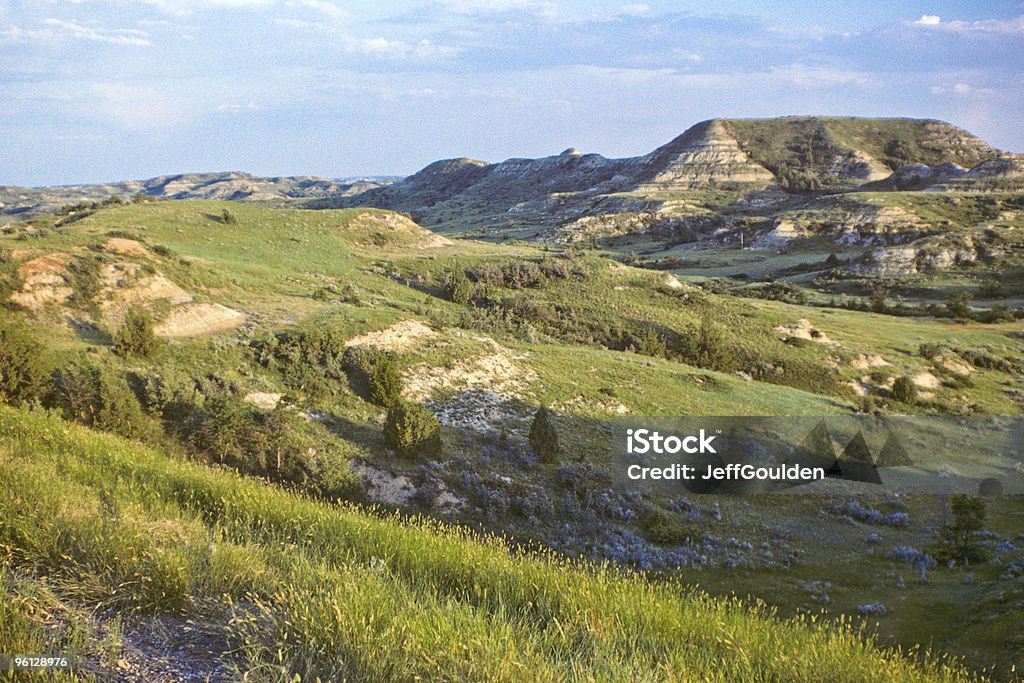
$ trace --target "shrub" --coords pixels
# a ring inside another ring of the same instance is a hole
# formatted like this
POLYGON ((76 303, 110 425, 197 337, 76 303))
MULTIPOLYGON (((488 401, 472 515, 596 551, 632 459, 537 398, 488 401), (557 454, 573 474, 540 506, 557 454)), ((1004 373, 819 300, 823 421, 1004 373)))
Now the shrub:
POLYGON ((994 305, 987 311, 986 311, 979 316, 980 321, 993 324, 1008 322, 1013 322, 1017 317, 1007 304, 999 303, 994 305))
POLYGON ((952 318, 961 319, 966 319, 970 317, 970 304, 971 298, 969 294, 965 292, 961 292, 946 298, 945 305, 947 315, 952 318))
POLYGON ((369 401, 370 391, 369 387, 370 377, 374 367, 386 353, 376 347, 350 346, 344 350, 341 361, 341 365, 353 392, 369 401))
POLYGON ((727 341, 725 334, 709 314, 705 314, 702 318, 700 326, 695 333, 691 333, 689 348, 686 354, 686 360, 700 367, 725 371, 730 369, 735 360, 733 351, 727 341))
POLYGON ((58 372, 54 381, 54 401, 66 418, 96 429, 107 431, 126 437, 143 437, 149 434, 148 425, 135 395, 122 375, 104 366, 82 364, 71 366, 58 372))
POLYGON ((205 397, 194 379, 183 371, 169 369, 157 374, 147 375, 143 382, 142 396, 144 407, 151 415, 176 423, 184 422, 196 409, 202 409, 205 397))
POLYGON ((119 355, 128 358, 152 358, 159 349, 159 342, 154 333, 152 316, 143 308, 136 306, 129 309, 121 327, 115 334, 113 338, 114 351, 119 355))
POLYGON ((305 420, 296 412, 280 406, 275 410, 257 415, 258 429, 252 432, 250 454, 258 456, 255 462, 245 463, 249 466, 268 473, 277 479, 288 481, 299 481, 305 478, 307 454, 312 447, 312 440, 307 436, 305 420))
POLYGON ((459 304, 465 304, 469 302, 473 293, 473 288, 472 284, 464 272, 461 268, 455 268, 449 274, 446 280, 445 287, 445 293, 447 298, 454 303, 459 304))
POLYGON ((646 538, 655 543, 665 545, 674 545, 684 543, 689 535, 689 530, 683 523, 662 509, 655 509, 644 519, 643 526, 646 538))
POLYGON ((422 405, 403 401, 398 401, 391 406, 388 411, 383 433, 386 446, 407 458, 414 458, 420 455, 431 457, 438 455, 441 449, 440 424, 435 415, 422 405))
POLYGON ((943 561, 953 560, 963 562, 964 566, 972 562, 980 562, 987 559, 987 552, 977 539, 977 533, 983 529, 987 513, 985 499, 963 495, 955 495, 951 501, 951 508, 954 518, 952 523, 942 526, 938 533, 938 546, 936 555, 943 561))
POLYGON ((923 343, 919 345, 918 354, 922 357, 930 360, 942 355, 943 348, 942 345, 935 343, 923 343))
POLYGON ((634 341, 631 348, 637 353, 655 357, 665 357, 668 352, 667 344, 658 332, 653 325, 646 327, 640 334, 634 337, 634 341))
POLYGON ((390 408, 401 400, 403 382, 394 358, 389 354, 383 354, 373 366, 369 374, 368 381, 369 400, 373 403, 382 407, 390 408))
POLYGON ((900 403, 911 404, 916 400, 918 392, 916 386, 911 379, 905 375, 901 375, 895 379, 892 389, 892 398, 900 403))
POLYGON ((11 321, 0 322, 0 398, 10 403, 17 405, 41 396, 51 373, 45 359, 44 348, 28 327, 11 321))
POLYGON ((531 446, 537 454, 540 461, 550 463, 557 461, 560 449, 557 431, 553 422, 552 415, 546 406, 541 406, 536 412, 533 419, 529 435, 529 441, 531 446))

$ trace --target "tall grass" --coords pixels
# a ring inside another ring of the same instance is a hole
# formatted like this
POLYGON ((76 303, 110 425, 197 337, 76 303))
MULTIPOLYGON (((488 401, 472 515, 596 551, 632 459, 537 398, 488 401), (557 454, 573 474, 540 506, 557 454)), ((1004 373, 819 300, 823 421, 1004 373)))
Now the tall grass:
POLYGON ((237 665, 253 680, 280 680, 298 674, 304 680, 603 680, 968 681, 972 675, 942 658, 882 651, 849 623, 818 625, 813 619, 783 620, 764 607, 711 598, 676 584, 658 584, 543 553, 513 553, 503 539, 478 539, 462 530, 424 519, 380 518, 349 507, 330 506, 228 473, 174 460, 130 442, 92 432, 49 417, 0 407, 0 558, 12 567, 45 575, 71 599, 123 609, 223 614, 242 656, 237 665))

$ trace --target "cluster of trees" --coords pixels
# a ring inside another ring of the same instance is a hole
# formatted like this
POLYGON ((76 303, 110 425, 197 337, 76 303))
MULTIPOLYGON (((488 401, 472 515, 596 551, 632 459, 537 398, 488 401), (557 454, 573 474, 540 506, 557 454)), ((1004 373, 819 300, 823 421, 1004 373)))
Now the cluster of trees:
POLYGON ((84 201, 73 204, 64 205, 58 210, 58 215, 69 215, 82 212, 91 211, 95 211, 105 207, 122 205, 126 202, 119 196, 111 196, 101 201, 84 201))
POLYGON ((586 267, 572 258, 546 259, 537 262, 519 260, 484 264, 468 268, 456 267, 450 270, 444 280, 444 296, 453 303, 464 304, 480 299, 487 298, 489 292, 496 288, 502 288, 515 290, 545 287, 550 281, 574 278, 586 279, 590 274, 586 267))

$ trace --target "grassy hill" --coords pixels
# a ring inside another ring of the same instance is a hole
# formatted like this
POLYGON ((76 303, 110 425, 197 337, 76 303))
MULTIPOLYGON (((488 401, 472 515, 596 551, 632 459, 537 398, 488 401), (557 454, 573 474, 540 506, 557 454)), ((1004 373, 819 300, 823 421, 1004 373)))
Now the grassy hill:
POLYGON ((134 443, 94 433, 46 416, 0 408, 0 562, 0 649, 6 652, 69 650, 79 656, 82 675, 129 668, 150 676, 166 667, 248 674, 247 680, 417 680, 751 680, 938 681, 971 680, 969 673, 921 653, 902 655, 877 650, 847 623, 816 623, 814 618, 783 620, 764 607, 711 598, 678 585, 622 577, 609 569, 568 562, 544 553, 514 553, 502 539, 478 539, 456 529, 424 520, 383 517, 321 503, 228 473, 174 460, 134 443), (199 630, 208 641, 233 644, 232 654, 216 664, 211 657, 160 664, 161 649, 199 630), (133 623, 153 611, 178 615, 180 628, 136 643, 133 623))
MULTIPOLYGON (((934 569, 918 582, 897 548, 930 548, 950 513, 944 499, 880 496, 852 489, 796 498, 640 496, 611 488, 610 426, 621 416, 914 414, 960 416, 1020 415, 1023 404, 1024 321, 986 318, 974 304, 954 315, 911 275, 877 301, 874 275, 843 270, 866 248, 807 235, 794 250, 752 251, 731 243, 671 245, 651 232, 590 246, 448 239, 390 211, 363 208, 311 211, 208 200, 114 204, 8 225, 0 236, 0 339, 16 328, 43 366, 35 399, 51 414, 4 412, 9 443, 3 489, 17 492, 0 552, 7 559, 8 615, 17 638, 41 638, 48 618, 70 620, 69 642, 139 642, 169 628, 198 652, 228 652, 239 632, 258 645, 234 659, 274 680, 281 665, 306 677, 331 653, 346 652, 349 678, 410 678, 428 664, 409 643, 466 643, 438 654, 449 679, 539 678, 730 679, 734 662, 752 680, 831 679, 830 637, 786 621, 801 614, 877 628, 878 644, 910 650, 923 643, 964 656, 975 671, 994 666, 1002 679, 1024 647, 1013 631, 1021 616, 1015 550, 1001 551, 993 564, 934 569), (441 451, 405 457, 385 442, 387 411, 368 386, 382 363, 396 371, 402 399, 423 406, 439 420, 441 451), (123 356, 113 344, 133 308, 149 314, 161 348, 151 357, 123 356), (547 405, 562 447, 554 461, 541 461, 529 440, 534 413, 547 405), (511 539, 481 542, 436 522, 382 520, 352 505, 369 503, 511 539), (851 504, 909 515, 906 527, 881 527, 829 511, 851 504), (767 604, 752 613, 678 586, 697 586, 714 596, 751 595, 767 604), (800 663, 770 660, 778 637, 815 652, 800 663), (122 620, 91 624, 90 609, 99 603, 122 620), (137 440, 131 444, 81 430, 75 421, 137 440), (691 604, 714 616, 677 626, 691 604), (910 400, 892 391, 898 377, 918 387, 910 400), (736 618, 760 635, 728 636, 736 618), (642 578, 615 578, 620 571, 655 574, 655 589, 642 578), (534 545, 553 551, 521 559, 518 548, 534 545), (29 533, 50 523, 70 525, 43 537, 29 533), (886 603, 885 614, 859 614, 875 600, 886 603), (518 594, 510 575, 532 577, 518 594), (94 550, 74 537, 106 539, 94 550), (130 569, 125 557, 144 558, 141 570, 130 569), (544 591, 579 591, 579 600, 544 591)), ((895 206, 953 234, 993 233, 991 259, 922 274, 945 291, 975 291, 988 265, 1007 274, 988 305, 1013 300, 1016 195, 938 197, 922 193, 863 193, 834 204, 822 196, 788 206, 791 222, 824 223, 832 216, 895 206)), ((1020 500, 990 502, 986 547, 1019 544, 1020 500)), ((954 477, 1021 477, 1012 456, 966 453, 954 477)), ((851 668, 850 680, 912 676, 903 664, 867 651, 872 668, 851 668)), ((949 464, 936 456, 919 467, 932 473, 949 464)))

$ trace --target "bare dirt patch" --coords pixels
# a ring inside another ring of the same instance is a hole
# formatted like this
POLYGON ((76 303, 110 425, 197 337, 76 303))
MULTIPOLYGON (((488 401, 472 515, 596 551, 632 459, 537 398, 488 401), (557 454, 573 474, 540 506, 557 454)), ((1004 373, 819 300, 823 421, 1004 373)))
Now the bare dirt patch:
POLYGON ((783 334, 789 337, 794 337, 811 341, 831 346, 839 346, 838 342, 836 342, 827 337, 822 331, 812 325, 807 319, 802 318, 790 325, 780 325, 774 328, 775 331, 783 334))
POLYGON ((150 304, 160 301, 166 301, 173 305, 188 303, 193 300, 193 295, 176 284, 159 272, 149 275, 142 275, 142 266, 134 263, 105 264, 101 269, 101 276, 105 284, 104 293, 105 299, 101 304, 104 313, 117 316, 133 306, 150 304))
POLYGON ((857 358, 850 362, 850 366, 855 369, 863 370, 878 367, 890 366, 891 364, 879 355, 870 355, 860 354, 857 358))
POLYGON ((671 289, 680 289, 684 287, 683 283, 674 275, 670 273, 666 273, 662 279, 662 284, 667 287, 671 289))
POLYGON ((170 312, 154 329, 156 335, 166 337, 180 337, 193 336, 237 328, 245 322, 246 318, 245 314, 217 303, 195 303, 175 307, 170 312))
POLYGON ((426 338, 436 336, 435 332, 428 326, 416 320, 402 320, 383 330, 365 333, 352 338, 346 343, 350 346, 373 346, 391 350, 405 350, 413 347, 426 338))
POLYGON ((50 304, 60 304, 68 300, 75 293, 70 284, 70 276, 66 268, 71 255, 60 253, 53 253, 30 260, 20 265, 17 271, 22 287, 21 291, 11 294, 10 300, 28 309, 39 310, 50 304))
POLYGON ((912 380, 914 384, 921 388, 930 389, 938 389, 941 385, 941 381, 932 374, 928 372, 923 372, 913 376, 912 380))
POLYGON ((438 367, 422 364, 414 366, 406 372, 404 396, 407 400, 424 401, 438 391, 463 391, 471 389, 485 389, 500 394, 519 397, 526 392, 530 384, 537 380, 537 375, 532 369, 518 367, 508 354, 500 352, 473 357, 453 363, 450 367, 438 367))
POLYGON ((249 392, 244 396, 243 400, 259 408, 266 410, 274 410, 284 395, 280 393, 264 392, 249 392))
POLYGON ((943 357, 938 357, 937 362, 944 368, 958 375, 965 376, 972 374, 975 371, 973 367, 966 363, 955 359, 943 357))
POLYGON ((110 253, 147 258, 152 258, 153 254, 141 243, 135 240, 124 238, 112 237, 103 245, 103 249, 110 253))

